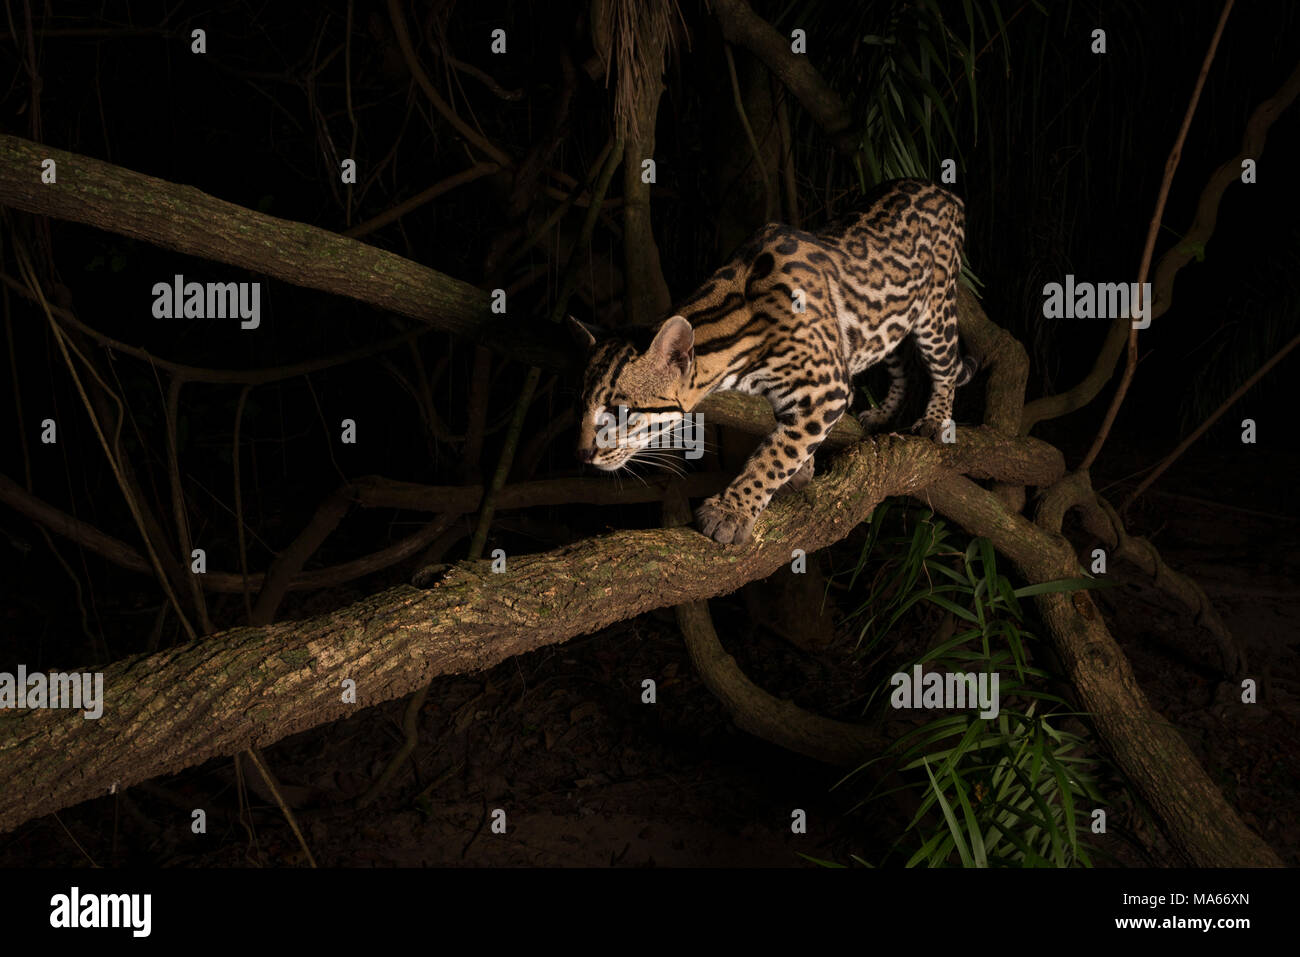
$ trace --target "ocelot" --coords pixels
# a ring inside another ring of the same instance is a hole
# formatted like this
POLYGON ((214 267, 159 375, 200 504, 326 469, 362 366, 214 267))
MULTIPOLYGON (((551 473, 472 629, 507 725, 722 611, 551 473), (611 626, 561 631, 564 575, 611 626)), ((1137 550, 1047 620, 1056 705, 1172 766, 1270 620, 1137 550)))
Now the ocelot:
POLYGON ((707 499, 695 510, 699 529, 722 544, 748 542, 754 521, 782 485, 801 488, 813 477, 813 454, 851 404, 852 376, 883 360, 892 380, 881 407, 858 416, 866 428, 879 429, 896 413, 904 397, 906 375, 897 347, 910 333, 933 387, 925 413, 910 429, 933 438, 951 416, 954 388, 968 379, 974 368, 958 356, 956 297, 964 232, 964 206, 959 197, 920 179, 887 183, 869 206, 814 234, 774 223, 764 227, 678 307, 677 312, 637 342, 624 338, 599 341, 573 319, 573 333, 589 351, 583 386, 578 458, 607 471, 621 468, 651 443, 651 434, 675 427, 707 394, 730 389, 768 398, 778 425, 754 451, 739 476, 720 494, 707 499), (616 415, 622 406, 637 425, 614 441, 597 441, 600 423, 616 415))

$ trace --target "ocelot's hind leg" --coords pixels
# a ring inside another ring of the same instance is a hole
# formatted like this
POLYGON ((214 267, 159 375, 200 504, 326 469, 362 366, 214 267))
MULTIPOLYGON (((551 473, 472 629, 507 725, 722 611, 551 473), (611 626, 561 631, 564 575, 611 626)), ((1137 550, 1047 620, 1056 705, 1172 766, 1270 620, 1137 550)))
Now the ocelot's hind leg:
POLYGON ((888 393, 878 409, 871 409, 858 414, 857 418, 867 432, 876 432, 883 428, 897 413, 902 403, 906 390, 905 368, 899 348, 895 348, 883 361, 890 375, 891 379, 888 393))
POLYGON ((940 294, 932 301, 927 322, 915 332, 918 350, 932 381, 932 392, 923 417, 913 424, 911 431, 933 439, 941 433, 946 422, 951 419, 956 384, 963 367, 959 356, 955 280, 947 286, 947 295, 940 294))

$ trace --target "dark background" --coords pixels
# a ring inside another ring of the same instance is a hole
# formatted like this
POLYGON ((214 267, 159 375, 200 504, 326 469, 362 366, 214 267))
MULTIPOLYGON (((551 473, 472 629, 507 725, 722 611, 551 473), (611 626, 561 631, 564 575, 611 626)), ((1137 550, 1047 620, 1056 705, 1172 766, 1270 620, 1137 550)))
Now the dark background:
MULTIPOLYGON (((832 772, 740 734, 695 678, 666 612, 535 653, 485 673, 438 680, 425 706, 421 752, 376 810, 358 816, 346 805, 396 750, 403 703, 396 701, 267 749, 281 778, 309 790, 309 837, 322 863, 799 864, 798 851, 838 860, 878 849, 893 824, 864 818, 832 772), (481 830, 486 807, 519 807, 520 836, 502 842, 481 830), (809 844, 788 837, 788 807, 809 807, 816 822, 809 844), (666 705, 647 715, 636 692, 643 675, 659 675, 666 705)), ((344 85, 346 5, 140 3, 33 9, 41 85, 36 126, 22 3, 9 3, 0 41, 0 130, 202 190, 233 203, 341 233, 480 159, 427 104, 398 54, 383 4, 355 3, 350 51, 355 150, 344 85), (361 182, 348 209, 334 156, 355 156, 361 182), (208 54, 191 55, 189 32, 206 29, 208 54)), ((1002 4, 1008 26, 980 52, 974 100, 958 64, 940 85, 958 137, 935 125, 938 155, 955 157, 968 218, 967 255, 989 315, 1030 349, 1029 398, 1069 388, 1092 366, 1104 323, 1042 320, 1042 284, 1065 279, 1126 282, 1135 276, 1163 169, 1220 8, 1215 3, 1002 4), (1091 54, 1089 33, 1106 28, 1108 53, 1091 54)), ((1178 642, 1195 625, 1138 582, 1106 600, 1108 617, 1157 707, 1189 729, 1237 807, 1279 852, 1296 862, 1295 643, 1294 383, 1300 367, 1292 354, 1223 417, 1137 506, 1132 525, 1202 583, 1276 685, 1272 729, 1235 727, 1209 710, 1210 667, 1178 642), (1244 417, 1259 424, 1256 446, 1238 440, 1244 417)), ((1293 106, 1270 130, 1255 184, 1229 187, 1204 257, 1178 274, 1172 309, 1142 335, 1139 371, 1092 481, 1117 497, 1295 333, 1300 294, 1300 129, 1293 106)), ((216 368, 268 367, 346 352, 410 326, 409 319, 78 225, 9 211, 5 224, 43 252, 44 279, 65 286, 83 323, 171 361, 216 368), (262 328, 151 319, 152 285, 177 273, 192 281, 262 281, 262 328)), ((489 475, 525 368, 494 356, 485 447, 477 462, 432 434, 398 378, 418 378, 412 354, 404 350, 253 390, 244 411, 241 458, 251 566, 263 569, 343 479, 368 474, 427 484, 475 483, 489 475), (332 424, 348 416, 365 424, 359 445, 339 446, 332 424)), ((547 129, 568 61, 577 83, 550 166, 582 179, 610 134, 614 92, 576 67, 593 55, 584 3, 483 2, 407 7, 418 54, 436 85, 504 151, 522 157, 547 129), (519 97, 504 99, 446 61, 448 51, 519 97), (508 55, 489 53, 490 30, 507 29, 508 55)), ((297 844, 264 799, 240 826, 235 776, 227 759, 35 822, 0 838, 2 864, 294 864, 297 844), (221 824, 194 842, 183 809, 203 804, 221 824)), ((670 53, 658 122, 652 214, 664 274, 675 299, 687 293, 728 254, 744 200, 733 173, 750 149, 735 124, 718 29, 700 2, 680 3, 689 38, 670 53)), ((58 558, 29 519, 0 508, 0 668, 86 667, 183 640, 155 584, 57 539, 58 558)), ((7 295, 3 403, 22 395, 32 484, 45 501, 131 541, 134 529, 45 324, 24 299, 7 295), (56 451, 31 443, 46 415, 60 422, 56 451)), ((1246 119, 1291 71, 1300 36, 1300 7, 1282 1, 1239 4, 1229 20, 1171 190, 1155 258, 1180 241, 1209 173, 1238 151, 1246 119)), ((502 173, 456 189, 363 240, 479 285, 494 244, 519 226, 507 209, 511 177, 502 173)), ((239 568, 231 505, 231 431, 239 388, 191 385, 183 398, 178 453, 210 568, 239 568)), ((863 681, 841 654, 804 655, 771 635, 738 594, 712 603, 723 639, 757 683, 821 712, 851 715, 863 681)), ((866 34, 907 37, 907 4, 754 4, 784 32, 806 23, 812 61, 864 117, 878 60, 866 34)), ((658 508, 570 506, 501 514, 487 545, 536 552, 613 528, 656 525, 658 508)), ((813 229, 852 202, 862 181, 797 105, 790 106, 802 223, 813 229)), ((166 503, 163 398, 152 370, 132 358, 112 364, 136 425, 125 445, 166 503)), ((544 323, 580 220, 579 210, 497 281, 516 285, 510 312, 544 323)), ((433 329, 417 345, 447 430, 462 434, 475 346, 433 329)), ((337 564, 378 549, 420 526, 423 515, 394 511, 352 513, 308 566, 337 564)), ((598 223, 572 313, 616 327, 619 239, 598 223)), ((279 617, 308 617, 409 578, 416 562, 319 594, 292 592, 279 617)), ((1111 389, 1084 410, 1038 427, 1075 465, 1094 437, 1111 389)), ((577 475, 570 428, 550 434, 514 479, 577 475)), ((524 437, 538 437, 575 402, 575 378, 545 376, 524 437)), ((13 413, 0 433, 3 473, 21 481, 25 459, 13 413)), ((242 599, 211 596, 217 627, 243 623, 242 599)), ((530 196, 523 224, 537 226, 556 201, 530 196)), ((469 523, 435 561, 464 557, 469 523)), ((1111 848, 1118 863, 1146 862, 1136 843, 1111 848)), ((965 29, 961 3, 937 5, 954 29, 965 29)), ((828 573, 853 563, 848 553, 827 555, 828 573)), ((17 275, 8 242, 0 266, 17 275)))

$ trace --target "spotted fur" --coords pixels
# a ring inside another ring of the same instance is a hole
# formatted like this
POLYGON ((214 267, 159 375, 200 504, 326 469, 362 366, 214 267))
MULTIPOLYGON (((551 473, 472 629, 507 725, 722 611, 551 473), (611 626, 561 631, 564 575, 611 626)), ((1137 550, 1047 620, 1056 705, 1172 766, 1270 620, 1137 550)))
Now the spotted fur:
POLYGON ((620 339, 598 343, 583 332, 590 354, 584 380, 578 458, 610 471, 621 467, 646 446, 649 425, 672 426, 712 391, 735 390, 768 398, 778 425, 754 451, 740 475, 720 494, 703 501, 695 513, 700 530, 722 543, 746 543, 758 516, 781 486, 802 487, 813 475, 813 454, 851 404, 853 375, 883 361, 891 376, 891 387, 881 407, 858 416, 867 428, 880 428, 900 409, 906 380, 897 347, 910 334, 932 383, 930 402, 911 430, 933 437, 951 416, 954 387, 968 376, 958 353, 956 294, 964 232, 963 201, 938 186, 920 180, 899 180, 888 185, 870 206, 815 234, 769 223, 695 291, 644 345, 620 339), (613 448, 598 448, 596 433, 600 412, 621 406, 644 413, 644 427, 613 448))

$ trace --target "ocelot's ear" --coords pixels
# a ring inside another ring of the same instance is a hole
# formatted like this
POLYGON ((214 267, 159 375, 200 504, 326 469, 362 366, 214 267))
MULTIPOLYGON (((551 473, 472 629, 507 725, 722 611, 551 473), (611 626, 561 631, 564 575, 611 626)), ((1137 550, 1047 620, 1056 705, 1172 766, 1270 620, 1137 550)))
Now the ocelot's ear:
POLYGON ((673 368, 683 375, 689 372, 693 359, 694 334, 691 325, 683 316, 678 315, 670 318, 662 324, 647 352, 657 363, 666 368, 673 368))
POLYGON ((589 328, 572 316, 568 316, 565 323, 575 343, 585 352, 589 352, 597 340, 589 328))

